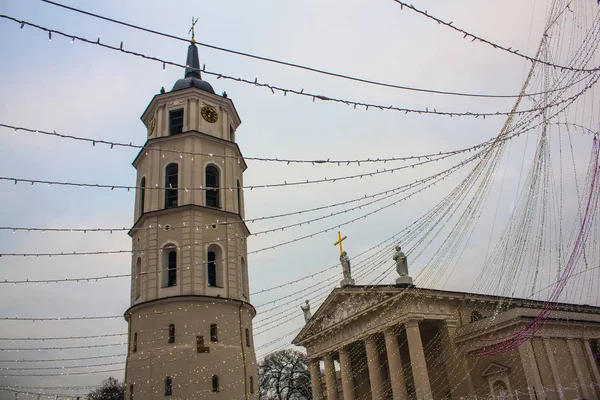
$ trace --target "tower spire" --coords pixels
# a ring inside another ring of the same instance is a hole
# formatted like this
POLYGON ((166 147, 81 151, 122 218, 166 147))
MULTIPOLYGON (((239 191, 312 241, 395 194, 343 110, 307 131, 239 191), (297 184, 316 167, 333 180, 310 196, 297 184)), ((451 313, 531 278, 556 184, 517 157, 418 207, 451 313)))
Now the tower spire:
POLYGON ((192 18, 192 25, 188 33, 191 33, 192 37, 188 49, 187 59, 186 61, 185 78, 193 77, 201 80, 199 59, 198 50, 195 44, 195 25, 199 18, 192 18))

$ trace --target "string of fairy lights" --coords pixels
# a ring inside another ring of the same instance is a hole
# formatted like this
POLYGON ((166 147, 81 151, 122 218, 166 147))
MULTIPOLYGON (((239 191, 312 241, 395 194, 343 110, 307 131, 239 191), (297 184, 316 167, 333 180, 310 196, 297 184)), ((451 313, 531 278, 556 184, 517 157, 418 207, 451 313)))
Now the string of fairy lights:
MULTIPOLYGON (((122 250, 124 251, 115 251, 99 252, 77 253, 78 252, 72 253, 64 253, 48 254, 50 253, 44 254, 11 254, 14 255, 33 255, 37 256, 44 255, 50 256, 55 255, 72 255, 95 254, 106 254, 124 252, 129 252, 126 250, 122 250)), ((289 241, 281 244, 284 245, 282 244, 287 244, 294 241, 289 241)), ((516 134, 511 135, 513 136, 517 136, 521 133, 520 132, 516 134)), ((302 238, 312 237, 312 235, 308 235, 302 238)), ((320 232, 319 233, 327 232, 329 230, 325 230, 320 232)), ((279 230, 281 228, 276 228, 275 231, 279 230)), ((349 221, 353 223, 354 220, 349 221)), ((299 223, 300 226, 303 223, 299 223)), ((208 229, 208 226, 205 227, 208 229)), ((337 226, 338 227, 342 225, 337 226)), ((388 206, 384 207, 385 208, 388 206)))
MULTIPOLYGON (((513 98, 522 97, 522 94, 516 95, 506 95, 458 92, 454 91, 448 91, 411 87, 403 85, 399 85, 355 77, 298 64, 274 59, 234 50, 206 43, 195 41, 196 45, 237 55, 257 59, 263 61, 300 69, 324 75, 372 85, 418 92, 447 95, 470 97, 505 98, 513 98)), ((180 37, 126 22, 62 4, 49 0, 40 0, 45 3, 75 12, 113 23, 156 35, 177 40, 181 42, 188 43, 190 39, 180 37)), ((532 96, 541 95, 547 92, 539 92, 535 93, 525 93, 523 96, 532 96)), ((505 47, 493 44, 489 41, 483 40, 478 37, 476 38, 486 43, 491 44, 497 48, 503 49, 505 47)), ((558 65, 552 65, 553 67, 563 69, 568 69, 570 68, 558 65)), ((529 61, 541 62, 540 60, 532 58, 528 58, 529 61)), ((421 12, 411 5, 409 6, 414 11, 421 12)), ((512 52, 520 56, 517 50, 512 52)), ((474 38, 477 36, 469 35, 474 38)))
MULTIPOLYGON (((380 246, 375 246, 364 253, 363 264, 359 260, 354 270, 356 279, 369 279, 370 283, 358 291, 369 294, 370 288, 381 287, 381 282, 393 272, 390 259, 393 243, 397 241, 403 244, 403 248, 408 248, 407 254, 411 256, 412 262, 426 255, 425 249, 432 246, 436 238, 441 237, 445 228, 450 228, 451 232, 431 260, 417 275, 418 287, 401 295, 408 299, 417 299, 427 289, 419 289, 443 281, 443 275, 453 268, 451 264, 453 259, 460 259, 467 243, 480 219, 483 206, 490 195, 494 177, 500 165, 500 161, 505 155, 504 149, 508 142, 507 138, 516 131, 505 128, 498 137, 481 147, 482 155, 471 160, 478 163, 465 179, 447 196, 430 211, 415 221, 410 230, 402 231, 388 239, 391 244, 383 250, 375 252, 380 246)), ((570 72, 593 73, 598 69, 585 69, 593 53, 584 53, 593 47, 595 43, 591 40, 579 48, 572 42, 568 46, 571 51, 577 48, 577 59, 571 63, 562 65, 549 62, 552 58, 548 53, 540 52, 534 57, 525 56, 508 48, 498 46, 502 50, 527 58, 534 66, 538 64, 550 68, 555 67, 555 75, 551 85, 548 76, 542 77, 544 89, 535 93, 544 97, 537 105, 528 112, 520 113, 515 107, 512 112, 507 113, 510 126, 526 126, 525 117, 538 118, 541 114, 545 120, 538 126, 539 132, 544 132, 553 124, 561 123, 553 120, 555 115, 565 116, 568 107, 594 87, 598 77, 589 75, 591 79, 580 80, 566 74, 570 72), (565 95, 566 91, 581 83, 585 84, 583 89, 571 96, 565 95), (550 95, 555 95, 556 99, 551 99, 550 95), (515 120, 521 118, 520 122, 515 120), (553 115, 549 115, 550 110, 553 115)), ((321 281, 273 300, 261 303, 262 307, 272 304, 277 304, 270 308, 268 316, 255 321, 255 336, 267 334, 274 325, 282 325, 298 316, 297 304, 304 297, 309 297, 313 304, 326 298, 339 274, 332 274, 331 277, 321 279, 321 281)), ((545 314, 537 317, 538 325, 544 323, 548 313, 558 309, 567 309, 568 305, 556 305, 557 296, 564 291, 567 282, 576 277, 583 279, 598 268, 588 267, 589 263, 600 262, 599 253, 593 244, 598 242, 599 218, 583 217, 587 233, 577 239, 574 254, 586 255, 586 270, 575 271, 575 262, 569 263, 569 269, 565 265, 563 274, 558 274, 555 284, 546 288, 555 288, 545 304, 553 303, 551 307, 546 305, 545 314)), ((101 364, 94 365, 38 367, 0 368, 2 369, 27 372, 60 369, 68 370, 61 373, 47 373, 30 372, 26 375, 5 375, 16 379, 26 377, 39 377, 76 376, 121 371, 123 369, 91 371, 77 371, 78 368, 87 369, 122 364, 122 362, 106 362, 101 364)), ((193 387, 198 389, 188 398, 205 398, 212 390, 210 383, 210 367, 204 366, 194 370, 193 378, 186 378, 181 371, 172 376, 178 389, 193 387)), ((486 264, 482 273, 494 278, 484 283, 488 285, 495 279, 500 279, 497 284, 501 291, 506 292, 512 289, 513 293, 508 295, 510 299, 514 298, 514 290, 518 276, 513 274, 517 267, 511 267, 511 271, 505 277, 499 276, 501 261, 505 262, 509 259, 498 250, 492 253, 489 264, 486 264)), ((74 391, 91 388, 82 386, 71 385, 48 387, 41 386, 29 388, 17 385, 0 386, 0 391, 4 391, 41 396, 53 397, 57 394, 40 393, 41 390, 63 391, 68 390, 74 391)), ((433 393, 436 398, 445 395, 442 391, 446 388, 453 392, 464 382, 468 374, 474 372, 474 366, 468 367, 463 376, 457 378, 449 372, 448 376, 451 382, 444 383, 444 374, 430 375, 431 386, 440 393, 433 393)), ((437 362, 438 344, 444 338, 442 329, 438 329, 431 340, 423 344, 426 366, 412 365, 413 368, 426 367, 433 362, 437 362)), ((544 183, 547 170, 543 163, 536 164, 535 179, 527 179, 523 186, 530 189, 526 196, 533 198, 537 193, 530 187, 537 185, 550 193, 555 189, 544 183)), ((363 356, 351 375, 356 389, 369 382, 368 373, 374 361, 363 356)), ((312 280, 339 266, 335 265, 276 286, 258 291, 251 295, 257 295, 287 288, 292 284, 312 280)), ((295 328, 255 349, 271 349, 258 357, 259 360, 278 350, 290 346, 286 343, 279 344, 291 336, 298 333, 299 329, 295 328)), ((151 389, 159 386, 164 377, 157 377, 152 380, 160 384, 149 386, 150 381, 134 378, 130 380, 135 388, 136 396, 147 396, 158 394, 161 389, 151 389)), ((103 338, 125 334, 101 334, 99 335, 79 335, 71 337, 64 336, 54 337, 23 338, 7 337, 0 340, 10 341, 33 340, 83 340, 103 338)), ((74 322, 86 319, 105 318, 120 318, 123 316, 83 316, 68 318, 41 318, 15 317, 14 320, 40 323, 66 321, 74 322)), ((530 226, 522 232, 534 232, 533 226, 540 231, 549 227, 550 221, 536 224, 531 212, 519 217, 518 211, 513 220, 523 219, 527 225, 514 224, 511 229, 515 230, 519 227, 530 226)), ((53 346, 33 348, 19 347, 7 350, 21 351, 43 351, 92 347, 110 347, 114 344, 98 344, 100 345, 64 346, 53 346)), ((582 191, 581 198, 589 194, 585 216, 595 216, 599 202, 597 192, 593 188, 588 192, 582 191)), ((476 307, 492 322, 501 314, 501 310, 495 305, 491 303, 485 306, 479 303, 476 307)), ((497 354, 512 350, 511 347, 526 335, 531 329, 508 340, 508 344, 492 350, 486 349, 487 354, 497 354)), ((155 360, 152 365, 159 366, 168 363, 183 363, 193 357, 182 352, 178 354, 170 352, 173 357, 168 360, 155 360)), ((165 340, 165 327, 157 330, 153 334, 158 336, 152 340, 140 340, 140 353, 143 354, 141 346, 152 346, 165 340)), ((47 358, 43 360, 23 359, 13 361, 32 362, 63 362, 71 360, 91 360, 95 357, 65 357, 63 358, 47 358)), ((12 227, 4 226, 1 230, 26 231, 66 231, 71 228, 12 227)), ((67 278, 63 280, 20 280, 6 281, 3 283, 53 283, 79 281, 83 282, 83 278, 67 278)), ((240 353, 222 361, 237 366, 224 372, 235 375, 243 365, 240 353)), ((518 209, 538 209, 544 205, 546 200, 535 202, 531 200, 516 204, 518 209)), ((461 366, 462 360, 455 354, 444 354, 445 365, 461 366)), ((228 328, 228 323, 219 323, 220 334, 236 335, 238 328, 234 324, 228 328)), ((577 390, 577 383, 560 388, 542 387, 537 390, 551 392, 577 390)), ((538 271, 526 279, 533 294, 539 286, 538 271)), ((397 306, 400 295, 382 307, 380 316, 397 306)), ((565 7, 557 7, 548 19, 555 21, 564 15, 565 7)), ((397 2, 440 23, 444 22, 409 5, 397 2)), ((87 278, 95 281, 101 279, 111 279, 115 277, 132 277, 131 273, 103 277, 87 278)), ((233 380, 223 386, 222 391, 237 387, 242 382, 233 380)), ((281 160, 286 163, 295 162, 321 164, 318 160, 281 160)), ((379 331, 380 320, 374 321, 367 327, 374 332, 379 331)), ((375 346, 378 352, 385 351, 385 341, 377 340, 375 346)), ((556 356, 557 363, 565 362, 569 354, 563 353, 556 356)), ((360 356, 360 349, 356 346, 348 351, 354 357, 360 356)), ((590 172, 598 171, 597 156, 595 165, 590 160, 590 172)), ((381 374, 390 372, 381 362, 378 367, 381 374)), ((478 388, 474 396, 486 396, 485 389, 478 388)), ((572 126, 579 125, 590 133, 598 134, 581 124, 568 122, 572 126)), ((410 367, 404 364, 403 376, 410 376, 410 367)), ((400 339, 399 348, 406 348, 408 339, 400 339)), ((108 232, 113 230, 107 228, 98 228, 89 232, 108 232)), ((593 186, 596 178, 589 178, 584 187, 593 186)), ((307 237, 337 229, 336 226, 312 234, 307 237)), ((539 254, 549 246, 544 244, 532 254, 539 254)), ((469 34, 475 40, 494 45, 493 43, 469 34)), ((405 161, 400 159, 374 160, 372 162, 405 161)), ((531 238, 537 238, 539 243, 544 243, 544 239, 532 233, 531 238)), ((526 93, 527 85, 524 85, 520 98, 530 94, 526 93)), ((528 250, 521 250, 510 256, 524 255, 528 250)), ((593 296, 592 285, 588 290, 588 299, 593 296)), ((392 196, 394 192, 380 192, 384 196, 392 196)), ((86 232, 86 229, 74 228, 74 232, 86 232)), ((173 312, 191 312, 192 305, 189 310, 173 310, 173 312)), ((160 251, 160 249, 149 248, 141 251, 160 251)), ((534 307, 539 307, 539 303, 527 303, 534 307)), ((353 160, 358 166, 364 160, 353 160)), ((286 229, 297 224, 282 225, 286 229)), ((562 206, 557 202, 554 212, 562 206)), ((373 213, 368 213, 357 219, 365 218, 373 213)), ((154 227, 141 227, 140 229, 158 229, 154 227)), ((258 380, 255 376, 255 390, 257 390, 258 380)), ((197 321, 206 327, 207 321, 197 321)), ((74 393, 60 397, 75 397, 74 393)), ((260 233, 273 232, 277 230, 260 231, 260 233)), ((453 23, 444 24, 454 29, 453 23)), ((551 213, 549 205, 544 212, 551 213)), ((32 253, 24 255, 43 255, 40 253, 32 253)), ((543 149, 543 154, 548 154, 548 149, 543 149)), ((325 160, 331 164, 339 161, 325 160)), ((114 357, 125 356, 121 354, 106 357, 114 357)), ((547 142, 539 141, 542 145, 547 146, 547 142)), ((274 161, 271 159, 257 160, 258 161, 274 161)), ((138 368, 132 363, 131 370, 138 368)), ((347 210, 356 210, 361 205, 347 210)), ((469 303, 465 302, 465 307, 469 309, 469 303)), ((56 31, 49 31, 49 37, 56 31)), ((220 222, 228 225, 230 221, 220 222)), ((191 327, 188 332, 195 333, 191 327)), ((382 387, 380 395, 385 394, 382 387)), ((477 282, 484 282, 480 277, 477 282)), ((573 305, 572 310, 579 309, 573 305)), ((545 197, 552 198, 549 193, 545 197)), ((595 140, 593 146, 598 146, 595 140)), ((387 288, 393 291, 391 285, 387 288)), ((321 220, 317 218, 309 221, 321 220)), ((527 243, 534 243, 533 239, 527 243)), ((86 253, 91 255, 100 253, 86 253)), ((152 271, 155 275, 159 271, 152 271)), ((467 33, 457 28, 460 32, 467 33)), ((224 317, 224 312, 219 318, 224 317)), ((562 188, 560 194, 562 200, 562 188)), ((539 133, 541 137, 545 134, 539 133)), ((575 162, 573 156, 573 167, 575 162)), ((573 150, 571 145, 571 155, 573 150)))
POLYGON ((234 155, 181 151, 166 149, 157 149, 151 146, 104 140, 96 138, 88 138, 71 135, 61 134, 54 131, 46 131, 0 123, 0 127, 6 128, 11 130, 15 133, 21 131, 60 138, 92 143, 93 147, 97 145, 105 145, 112 149, 115 147, 120 147, 138 149, 141 151, 158 151, 165 154, 172 153, 182 156, 190 156, 192 161, 194 156, 207 156, 225 160, 230 159, 250 161, 275 162, 288 164, 304 164, 319 165, 334 164, 340 166, 357 165, 375 163, 384 163, 398 161, 410 161, 437 157, 445 155, 452 155, 476 150, 487 145, 489 141, 467 148, 448 151, 442 151, 420 155, 415 155, 400 157, 386 157, 354 159, 297 159, 243 156, 243 158, 234 155))
POLYGON ((38 180, 10 177, 0 177, 0 180, 14 182, 15 185, 19 183, 40 184, 63 186, 71 186, 83 188, 102 188, 114 190, 116 189, 135 190, 174 190, 187 192, 188 191, 225 191, 262 189, 292 186, 305 185, 328 182, 333 183, 346 180, 355 179, 360 179, 377 175, 394 172, 427 164, 441 160, 451 156, 446 155, 435 158, 422 161, 416 163, 393 168, 386 168, 361 174, 341 176, 318 179, 298 181, 256 185, 249 185, 237 187, 184 187, 180 188, 170 187, 149 186, 144 188, 137 186, 118 185, 91 183, 79 183, 64 181, 58 181, 38 180))
MULTIPOLYGON (((266 83, 259 82, 257 78, 250 80, 239 77, 238 78, 207 70, 203 67, 200 71, 205 74, 215 76, 219 79, 230 80, 269 89, 274 95, 277 91, 285 96, 289 94, 311 98, 313 102, 318 99, 318 100, 343 104, 354 108, 361 107, 368 111, 369 108, 376 109, 383 111, 391 111, 402 112, 406 114, 431 115, 435 115, 453 117, 466 117, 483 118, 495 116, 508 116, 514 114, 520 114, 524 115, 540 110, 540 108, 536 108, 514 111, 476 112, 467 111, 463 112, 443 111, 439 111, 435 108, 415 109, 350 100, 323 95, 300 90, 281 87, 266 83)), ((51 29, 6 15, 0 13, 1 18, 20 24, 21 28, 28 26, 47 32, 50 41, 53 33, 70 39, 74 42, 76 40, 84 43, 101 47, 150 60, 162 63, 163 69, 168 65, 185 69, 190 67, 185 65, 136 52, 123 49, 123 43, 118 47, 101 43, 99 37, 95 41, 78 36, 51 29)), ((555 104, 547 105, 546 107, 557 106, 569 100, 563 99, 555 104)), ((598 70, 594 69, 585 72, 590 73, 590 77, 597 75, 598 70)))
MULTIPOLYGON (((312 233, 267 247, 248 252, 239 256, 240 257, 246 256, 275 248, 309 238, 322 233, 326 233, 333 230, 393 206, 434 185, 438 181, 434 181, 416 191, 393 202, 369 212, 363 215, 326 229, 312 233)), ((28 257, 76 256, 89 255, 98 255, 147 252, 154 251, 162 251, 162 248, 135 248, 131 250, 108 250, 102 251, 72 252, 42 253, 2 253, 0 256, 5 256, 15 257, 19 256, 28 257)), ((372 204, 372 202, 366 204, 306 221, 272 229, 252 234, 248 236, 255 236, 259 234, 278 232, 293 226, 300 226, 311 222, 318 221, 337 215, 343 214, 372 204)), ((447 174, 455 171, 459 168, 480 157, 482 153, 477 153, 453 167, 441 172, 447 174)), ((195 242, 193 246, 200 246, 206 243, 195 242)), ((221 242, 220 237, 210 242, 221 242)), ((392 194, 379 200, 383 200, 397 194, 392 194)), ((228 241, 232 238, 226 238, 228 241)), ((440 179, 443 179, 443 174, 440 179)))
MULTIPOLYGON (((486 44, 493 47, 494 49, 498 49, 525 59, 533 63, 537 63, 557 69, 578 72, 588 72, 600 70, 600 66, 589 69, 583 68, 577 68, 569 66, 555 64, 546 60, 528 56, 520 52, 519 49, 514 49, 511 47, 506 47, 476 35, 458 27, 453 25, 453 21, 447 22, 430 14, 426 11, 418 9, 414 5, 406 3, 400 0, 392 0, 400 5, 401 11, 405 8, 416 13, 424 16, 434 21, 439 25, 441 25, 451 29, 463 35, 463 39, 469 39, 473 42, 478 42, 486 44)), ((570 10, 569 8, 569 4, 567 4, 562 11, 570 10)))

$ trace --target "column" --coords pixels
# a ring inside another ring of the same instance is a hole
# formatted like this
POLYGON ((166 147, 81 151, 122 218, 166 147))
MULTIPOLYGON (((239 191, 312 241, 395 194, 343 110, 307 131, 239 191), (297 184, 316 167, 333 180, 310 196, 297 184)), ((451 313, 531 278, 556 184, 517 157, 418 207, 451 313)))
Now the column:
POLYGON ((592 376, 595 381, 596 394, 600 399, 600 372, 592 351, 589 338, 584 341, 584 348, 586 357, 588 361, 592 375, 592 376))
POLYGON ((327 396, 327 400, 338 400, 337 380, 333 360, 333 356, 331 353, 324 356, 325 372, 326 386, 327 396))
POLYGON ((534 400, 542 398, 545 398, 543 388, 532 345, 530 341, 527 341, 518 346, 518 348, 525 375, 528 388, 528 392, 530 396, 530 399, 534 400))
POLYGON ((565 396, 563 392, 560 377, 554 355, 553 349, 549 339, 545 338, 544 337, 543 341, 547 356, 549 361, 550 367, 555 384, 556 389, 557 389, 560 400, 565 400, 565 396))
POLYGON ((429 400, 433 399, 427 368, 421 337, 418 320, 410 320, 405 323, 410 357, 414 380, 417 400, 429 400))
POLYGON ((321 375, 319 361, 318 359, 309 360, 309 367, 311 379, 312 394, 314 400, 322 400, 323 398, 321 379, 321 375))
POLYGON ((445 362, 445 366, 450 386, 450 390, 453 398, 470 397, 475 397, 475 392, 470 373, 470 369, 466 359, 454 343, 455 332, 458 326, 457 322, 446 320, 441 330, 441 335, 442 349, 445 362))
POLYGON ((581 362, 585 359, 582 356, 582 348, 578 340, 574 339, 567 339, 567 343, 571 357, 576 373, 583 397, 587 398, 591 398, 590 388, 586 382, 584 377, 581 362))
POLYGON ((190 98, 189 101, 188 105, 189 115, 188 130, 197 130, 199 129, 197 121, 198 121, 198 117, 199 103, 198 105, 199 99, 197 98, 190 98))
POLYGON ((407 397, 407 394, 402 362, 400 354, 400 349, 396 335, 392 327, 388 327, 384 331, 390 377, 390 381, 394 400, 395 399, 403 399, 407 397))
POLYGON ((355 400, 353 378, 351 362, 350 356, 346 347, 344 347, 339 350, 340 365, 342 382, 343 396, 343 400, 355 400))
POLYGON ((190 126, 189 122, 190 116, 190 111, 189 100, 186 100, 183 104, 182 108, 184 109, 183 116, 183 122, 182 131, 185 132, 189 130, 190 130, 190 126))
POLYGON ((168 127, 166 126, 165 119, 166 121, 165 114, 165 105, 163 104, 157 107, 155 131, 154 132, 155 136, 154 137, 164 136, 168 136, 168 127))
POLYGON ((366 352, 367 358, 372 400, 384 400, 383 385, 383 381, 381 371, 381 366, 375 341, 373 337, 369 337, 365 340, 366 352))

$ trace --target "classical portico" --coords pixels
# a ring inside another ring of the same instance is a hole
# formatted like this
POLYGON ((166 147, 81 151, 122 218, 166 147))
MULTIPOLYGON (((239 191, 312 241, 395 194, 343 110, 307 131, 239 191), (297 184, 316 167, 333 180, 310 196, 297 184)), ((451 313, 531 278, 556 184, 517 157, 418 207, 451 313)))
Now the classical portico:
POLYGON ((479 358, 471 356, 475 351, 525 326, 544 307, 542 302, 513 299, 509 306, 499 297, 407 287, 381 286, 351 286, 334 289, 292 343, 305 347, 309 361, 314 399, 356 400, 361 399, 453 399, 482 397, 504 399, 557 399, 581 397, 598 398, 598 366, 592 355, 592 349, 600 335, 600 309, 587 306, 557 305, 549 321, 528 341, 509 353, 479 358), (563 387, 559 378, 572 376, 568 388, 563 387))

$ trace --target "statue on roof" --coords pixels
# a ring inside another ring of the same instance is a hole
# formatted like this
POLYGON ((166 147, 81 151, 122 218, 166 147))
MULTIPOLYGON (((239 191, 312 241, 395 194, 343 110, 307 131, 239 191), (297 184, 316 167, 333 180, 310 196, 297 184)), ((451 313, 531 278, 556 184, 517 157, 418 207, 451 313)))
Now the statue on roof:
POLYGON ((342 266, 343 278, 341 282, 341 287, 352 286, 356 283, 355 282, 351 275, 351 269, 350 260, 346 252, 347 251, 343 251, 340 256, 340 262, 342 266))
POLYGON ((310 309, 310 307, 309 300, 306 300, 304 306, 300 306, 300 307, 304 314, 305 322, 305 323, 309 323, 308 322, 312 316, 310 309))
POLYGON ((408 269, 407 257, 402 251, 400 245, 395 245, 395 253, 393 259, 396 264, 396 270, 399 276, 396 280, 396 284, 403 287, 412 286, 413 282, 412 277, 409 276, 408 269))
POLYGON ((396 245, 395 248, 396 251, 393 257, 394 262, 395 260, 396 266, 396 270, 399 276, 408 276, 408 271, 407 258, 405 254, 401 251, 401 249, 400 245, 396 245))
POLYGON ((338 232, 338 240, 334 244, 334 246, 339 246, 340 254, 340 262, 342 266, 343 278, 340 283, 341 287, 352 286, 356 283, 351 276, 351 271, 350 260, 347 254, 343 249, 342 242, 347 238, 346 236, 342 237, 340 232, 338 232))

